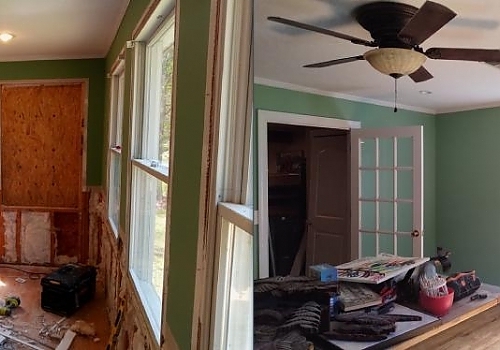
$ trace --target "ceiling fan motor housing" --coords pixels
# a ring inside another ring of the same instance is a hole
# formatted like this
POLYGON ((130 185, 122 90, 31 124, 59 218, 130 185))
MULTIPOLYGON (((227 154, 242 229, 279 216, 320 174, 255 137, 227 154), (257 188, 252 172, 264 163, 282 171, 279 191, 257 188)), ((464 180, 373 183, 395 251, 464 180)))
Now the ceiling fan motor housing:
POLYGON ((400 38, 398 34, 413 17, 419 9, 415 7, 407 4, 393 2, 373 2, 361 6, 355 9, 353 15, 357 22, 365 29, 370 32, 372 39, 382 48, 400 48, 411 49, 412 45, 404 41, 404 38, 400 38))

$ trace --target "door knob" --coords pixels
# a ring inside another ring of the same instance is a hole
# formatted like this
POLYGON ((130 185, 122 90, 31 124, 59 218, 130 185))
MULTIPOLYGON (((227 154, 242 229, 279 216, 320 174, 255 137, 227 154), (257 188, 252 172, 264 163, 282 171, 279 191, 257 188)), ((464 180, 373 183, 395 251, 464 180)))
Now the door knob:
POLYGON ((415 230, 411 233, 412 237, 418 237, 420 236, 420 232, 417 230, 415 230))

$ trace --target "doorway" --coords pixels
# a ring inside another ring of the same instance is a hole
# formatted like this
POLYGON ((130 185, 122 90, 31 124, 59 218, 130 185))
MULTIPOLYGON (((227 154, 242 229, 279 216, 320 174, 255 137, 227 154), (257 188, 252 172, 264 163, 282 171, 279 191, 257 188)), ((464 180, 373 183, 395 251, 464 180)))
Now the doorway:
POLYGON ((376 129, 360 129, 360 122, 337 119, 259 110, 258 115, 258 229, 258 278, 264 278, 275 272, 271 260, 273 251, 269 217, 269 182, 272 174, 269 163, 268 132, 270 124, 289 125, 312 128, 309 132, 310 157, 309 166, 305 165, 306 173, 306 221, 307 231, 301 228, 299 249, 306 250, 306 267, 311 264, 327 262, 339 264, 331 258, 350 260, 367 256, 375 256, 383 252, 396 255, 422 257, 423 251, 423 127, 419 125, 376 129), (338 188, 346 189, 349 210, 334 203, 325 202, 339 195, 338 188), (340 231, 343 217, 350 217, 348 242, 336 233, 340 231), (330 149, 324 144, 337 137, 344 137, 348 142, 340 142, 338 147, 330 149), (334 173, 340 169, 336 162, 348 162, 351 169, 346 173, 334 173), (339 183, 346 180, 344 186, 332 187, 332 183, 339 183), (324 222, 335 228, 329 232, 325 229, 324 222), (307 243, 301 238, 306 231, 307 243), (310 170, 315 164, 318 168, 316 172, 310 170))
POLYGON ((351 128, 359 128, 360 123, 346 120, 267 111, 258 111, 258 125, 259 240, 259 277, 293 274, 301 274, 307 266, 322 262, 337 264, 350 260, 351 256, 350 218, 349 153, 349 134, 351 128))

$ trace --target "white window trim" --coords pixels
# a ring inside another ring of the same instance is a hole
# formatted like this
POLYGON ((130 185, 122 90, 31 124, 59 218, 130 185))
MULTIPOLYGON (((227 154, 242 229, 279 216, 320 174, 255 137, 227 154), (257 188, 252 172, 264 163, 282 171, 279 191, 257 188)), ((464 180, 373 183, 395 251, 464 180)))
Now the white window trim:
POLYGON ((252 208, 246 205, 238 204, 227 202, 220 202, 218 205, 218 211, 219 215, 253 236, 253 212, 252 208))
MULTIPOLYGON (((107 199, 106 214, 108 223, 116 238, 119 234, 120 212, 122 208, 119 209, 118 213, 117 224, 113 221, 110 214, 111 188, 112 155, 120 157, 120 165, 122 162, 122 137, 123 133, 121 129, 123 124, 124 109, 123 111, 125 88, 125 61, 120 57, 116 62, 112 71, 109 76, 111 80, 110 97, 109 123, 108 142, 107 173, 107 199)), ((121 196, 115 199, 120 205, 121 196)), ((121 180, 120 182, 120 188, 122 187, 121 180)))
POLYGON ((157 335, 161 333, 160 332, 161 324, 155 322, 157 319, 154 313, 161 308, 160 302, 157 302, 156 294, 149 284, 143 283, 133 270, 129 270, 131 278, 136 288, 134 288, 138 295, 140 301, 147 299, 151 301, 150 303, 140 303, 143 307, 152 328, 153 334, 157 335))
MULTIPOLYGON (((252 172, 249 168, 251 110, 253 74, 251 67, 252 3, 247 1, 229 0, 212 0, 211 26, 209 35, 208 66, 206 87, 205 124, 202 163, 202 179, 199 210, 199 229, 195 291, 195 303, 193 313, 191 344, 192 349, 208 349, 214 347, 215 315, 215 309, 221 307, 217 302, 218 267, 220 256, 220 244, 219 229, 217 225, 217 203, 223 201, 235 204, 251 204, 249 193, 252 172), (220 121, 221 117, 227 115, 235 117, 228 122, 220 121)), ((249 206, 246 211, 253 213, 249 206)), ((251 322, 252 316, 247 321, 251 322)))
MULTIPOLYGON (((127 199, 129 214, 126 224, 129 231, 129 252, 128 256, 129 274, 134 286, 138 299, 143 307, 140 311, 148 321, 146 325, 154 336, 157 344, 161 346, 162 340, 168 332, 168 326, 166 320, 166 314, 168 262, 165 258, 164 270, 163 293, 160 297, 164 300, 156 305, 154 302, 149 304, 141 302, 147 298, 154 301, 155 292, 147 286, 145 287, 138 276, 134 273, 130 263, 133 258, 130 248, 135 244, 133 235, 131 234, 132 226, 131 216, 134 211, 134 205, 132 195, 134 191, 132 180, 134 169, 138 169, 160 181, 166 183, 170 190, 169 166, 159 166, 156 160, 141 159, 140 156, 143 145, 141 141, 143 135, 137 135, 142 132, 142 126, 144 122, 145 107, 148 98, 145 88, 147 83, 145 77, 147 44, 151 42, 165 30, 172 30, 177 32, 173 3, 169 1, 163 1, 158 4, 141 31, 131 43, 134 49, 133 99, 132 112, 134 122, 130 123, 131 147, 130 156, 127 167, 130 181, 127 185, 131 188, 127 199)), ((173 154, 173 149, 175 109, 172 104, 171 121, 170 154, 173 154)), ((175 101, 175 68, 177 56, 176 44, 178 37, 174 37, 174 75, 172 85, 172 100, 175 101)), ((169 228, 167 223, 165 245, 168 253, 169 239, 169 228)), ((167 222, 170 216, 170 191, 168 191, 167 222)))
MULTIPOLYGON (((218 206, 217 232, 221 234, 219 238, 220 255, 218 261, 218 282, 215 288, 214 294, 217 301, 217 306, 214 311, 214 315, 212 349, 224 349, 233 348, 235 339, 229 339, 228 335, 228 331, 230 319, 230 304, 232 296, 231 289, 232 284, 231 277, 234 267, 235 254, 234 250, 235 238, 234 232, 227 227, 231 224, 247 233, 253 241, 253 213, 250 207, 233 203, 221 202, 218 206), (223 254, 229 250, 230 254, 223 254), (229 236, 221 236, 227 234, 229 236)), ((252 279, 254 271, 246 271, 252 279)), ((246 316, 251 323, 254 318, 246 314, 246 316)), ((248 254, 253 257, 253 251, 249 250, 248 254)), ((253 310, 253 300, 249 308, 253 310)), ((249 265, 253 267, 253 260, 249 265)), ((254 338, 249 336, 246 340, 254 338)), ((236 339, 237 342, 243 339, 236 339)))

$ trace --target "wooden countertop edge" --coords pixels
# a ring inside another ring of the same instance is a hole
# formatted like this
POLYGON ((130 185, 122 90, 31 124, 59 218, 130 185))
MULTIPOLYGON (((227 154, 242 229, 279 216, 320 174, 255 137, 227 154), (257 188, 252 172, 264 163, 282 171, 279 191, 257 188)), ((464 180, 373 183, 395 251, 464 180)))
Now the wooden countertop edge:
POLYGON ((419 343, 450 328, 479 314, 499 304, 500 297, 497 297, 486 303, 468 312, 448 321, 440 320, 437 326, 421 334, 395 345, 390 348, 392 350, 401 350, 406 349, 419 343))

